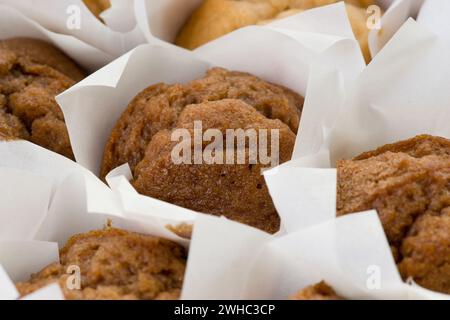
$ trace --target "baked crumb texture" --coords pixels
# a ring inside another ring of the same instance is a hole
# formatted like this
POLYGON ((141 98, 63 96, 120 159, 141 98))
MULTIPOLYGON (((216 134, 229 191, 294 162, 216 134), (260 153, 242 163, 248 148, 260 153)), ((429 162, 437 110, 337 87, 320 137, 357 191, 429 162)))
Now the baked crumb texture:
MULTIPOLYGON (((223 215, 229 218, 272 233, 279 229, 279 218, 267 189, 261 170, 271 165, 260 163, 250 164, 248 143, 239 150, 245 149, 246 158, 243 164, 237 164, 236 156, 233 164, 210 164, 205 161, 201 164, 194 164, 194 147, 192 143, 192 164, 177 164, 172 161, 172 150, 180 141, 171 141, 172 132, 177 129, 186 129, 194 138, 194 121, 201 121, 203 132, 209 129, 219 129, 224 139, 225 146, 226 129, 253 129, 259 134, 262 129, 268 133, 269 155, 270 155, 271 128, 279 131, 279 163, 288 161, 291 157, 304 99, 289 89, 271 84, 246 73, 229 71, 219 68, 212 68, 203 78, 184 84, 167 85, 163 84, 156 84, 139 93, 129 105, 121 116, 111 134, 105 149, 102 168, 102 177, 116 167, 126 163, 130 165, 134 178, 132 184, 139 193, 194 210, 219 216, 223 215)), ((214 155, 226 162, 226 151, 219 151, 214 155)), ((212 142, 208 141, 203 143, 203 150, 212 142)), ((237 142, 234 146, 235 156, 238 152, 237 142)))
POLYGON ((337 163, 338 177, 337 216, 372 209, 377 210, 390 244, 400 272, 404 279, 410 278, 423 287, 444 293, 450 294, 450 141, 444 138, 422 135, 408 140, 384 146, 376 150, 364 153, 351 160, 342 160, 337 163))
POLYGON ((141 300, 164 299, 174 300, 179 298, 184 275, 187 255, 185 249, 175 243, 158 238, 111 228, 106 228, 105 230, 95 231, 73 236, 60 252, 60 262, 55 262, 32 276, 28 281, 15 284, 21 295, 27 295, 49 284, 57 282, 62 289, 66 299, 114 299, 141 300), (79 266, 81 273, 81 290, 69 289, 67 285, 70 276, 67 272, 69 266, 79 266))
POLYGON ((74 158, 62 111, 57 104, 54 97, 67 89, 84 77, 83 71, 69 58, 63 53, 51 45, 39 40, 24 38, 14 38, 0 41, 0 140, 14 140, 19 139, 28 140, 50 150, 61 154, 69 158, 74 158))

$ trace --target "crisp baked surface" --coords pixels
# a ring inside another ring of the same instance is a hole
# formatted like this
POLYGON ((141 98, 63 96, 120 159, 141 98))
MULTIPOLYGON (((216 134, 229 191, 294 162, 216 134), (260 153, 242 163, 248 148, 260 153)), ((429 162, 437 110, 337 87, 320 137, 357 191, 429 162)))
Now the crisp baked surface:
POLYGON ((180 114, 187 105, 226 99, 238 99, 245 102, 270 119, 279 119, 286 124, 296 133, 297 131, 304 99, 296 93, 286 88, 271 84, 249 74, 240 72, 230 71, 220 68, 213 68, 208 71, 204 78, 194 80, 186 84, 177 84, 173 85, 157 84, 149 87, 137 95, 124 111, 113 130, 105 149, 101 174, 102 178, 113 169, 128 162, 133 172, 135 167, 144 158, 145 150, 155 134, 162 130, 172 130, 177 122, 180 114))
MULTIPOLYGON (((295 14, 308 9, 338 2, 338 0, 205 0, 193 13, 181 30, 176 40, 176 44, 188 49, 194 49, 221 36, 243 27, 256 24, 263 24, 295 14)), ((371 57, 368 45, 368 35, 370 31, 366 25, 367 18, 366 9, 370 4, 375 4, 375 0, 346 0, 347 11, 355 36, 361 47, 366 62, 370 61, 371 57)))
POLYGON ((319 283, 306 287, 290 297, 290 300, 343 300, 343 298, 339 297, 331 287, 323 281, 319 283))
POLYGON ((337 163, 338 174, 337 214, 340 215, 372 209, 377 210, 400 270, 405 279, 411 277, 419 284, 430 289, 450 294, 450 274, 449 270, 450 248, 450 226, 448 222, 448 212, 450 205, 450 140, 423 135, 404 141, 384 146, 374 151, 365 153, 351 160, 342 160, 337 163))
POLYGON ((100 19, 100 14, 104 11, 110 8, 111 5, 110 0, 83 0, 83 1, 88 8, 96 17, 100 19))
MULTIPOLYGON (((132 184, 140 193, 201 212, 225 216, 269 232, 276 232, 279 227, 279 219, 260 171, 268 164, 257 163, 250 165, 248 155, 248 146, 244 146, 247 157, 244 164, 174 164, 171 158, 171 151, 177 143, 170 140, 174 129, 184 128, 192 131, 194 121, 201 120, 204 131, 210 128, 219 129, 223 134, 228 129, 254 129, 259 133, 261 129, 276 129, 280 131, 279 147, 280 163, 290 160, 303 103, 303 98, 288 89, 265 82, 251 75, 215 68, 210 70, 204 78, 185 84, 168 85, 158 84, 148 88, 142 92, 132 101, 119 120, 112 133, 105 149, 102 171, 102 178, 111 170, 124 163, 129 163, 134 177, 132 184)), ((222 153, 216 157, 225 157, 222 153)))
MULTIPOLYGON (((248 146, 244 148, 246 156, 245 164, 175 164, 172 160, 172 151, 177 142, 171 142, 171 131, 165 130, 155 135, 148 147, 144 159, 136 166, 133 185, 139 193, 146 195, 197 211, 226 217, 272 233, 279 230, 279 218, 270 196, 261 171, 265 166, 260 163, 250 165, 249 156, 250 150, 248 146)), ((255 129, 258 134, 260 129, 279 129, 280 145, 279 150, 280 162, 284 162, 290 159, 295 141, 295 134, 281 121, 268 119, 244 102, 236 99, 230 99, 213 102, 207 102, 186 107, 181 114, 176 127, 189 129, 193 133, 193 124, 195 120, 202 120, 204 131, 210 128, 219 129, 225 137, 226 129, 255 129)), ((221 159, 222 163, 226 163, 225 152, 218 151, 215 155, 221 159)), ((241 149, 235 148, 235 154, 241 149)))
POLYGON ((45 65, 50 67, 72 79, 73 81, 77 82, 81 80, 86 76, 85 71, 80 68, 76 63, 60 50, 48 43, 37 39, 26 38, 22 38, 12 38, 0 41, 0 50, 12 51, 17 57, 17 59, 30 63, 41 65, 45 65))
POLYGON ((22 296, 28 294, 48 284, 58 282, 62 289, 66 299, 179 299, 186 263, 186 252, 182 247, 172 242, 158 238, 117 229, 108 228, 100 231, 93 231, 72 237, 60 252, 60 263, 53 263, 39 272, 31 276, 30 280, 15 284, 22 296), (73 265, 79 266, 81 273, 81 290, 70 290, 65 283, 68 279, 67 268, 73 265))
MULTIPOLYGON (((75 83, 73 79, 43 62, 43 56, 39 56, 40 51, 42 55, 56 51, 56 48, 51 48, 41 42, 27 39, 0 41, 0 139, 25 139, 72 159, 73 155, 67 130, 62 112, 55 100, 55 96, 69 88, 75 83)), ((71 70, 69 58, 64 64, 64 55, 60 52, 56 55, 51 55, 47 58, 51 65, 64 71, 71 70)))

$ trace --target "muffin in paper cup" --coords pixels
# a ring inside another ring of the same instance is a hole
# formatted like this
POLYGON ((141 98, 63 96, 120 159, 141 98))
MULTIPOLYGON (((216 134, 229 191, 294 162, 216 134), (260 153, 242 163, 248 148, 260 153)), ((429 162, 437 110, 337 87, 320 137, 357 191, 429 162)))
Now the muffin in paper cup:
MULTIPOLYGON (((130 237, 130 244, 142 240, 149 245, 159 245, 156 237, 175 250, 185 251, 189 244, 189 239, 182 238, 169 231, 165 225, 158 225, 149 221, 139 221, 127 216, 114 192, 87 170, 61 156, 36 146, 28 142, 19 141, 15 142, 0 143, 0 152, 2 160, 0 172, 3 183, 1 202, 6 204, 0 213, 0 219, 9 223, 3 223, 0 232, 0 270, 1 296, 5 299, 15 299, 19 297, 15 283, 22 299, 39 299, 88 298, 131 298, 142 297, 138 295, 134 296, 125 289, 123 296, 101 290, 91 283, 87 292, 79 293, 76 288, 63 287, 65 276, 71 276, 71 272, 62 272, 60 268, 71 267, 67 261, 79 261, 67 257, 67 250, 79 243, 79 249, 73 249, 71 254, 76 258, 77 250, 83 250, 83 241, 91 240, 95 242, 98 236, 99 248, 103 247, 95 256, 104 254, 114 265, 114 256, 107 257, 108 252, 114 252, 114 246, 106 248, 100 237, 109 237, 120 247, 120 237, 130 237), (65 257, 58 268, 62 280, 47 278, 55 273, 55 265, 59 260, 58 248, 65 248, 60 253, 65 257), (42 270, 38 275, 30 276, 42 270)), ((95 268, 95 264, 87 265, 78 265, 83 276, 89 277, 90 272, 109 272, 106 266, 96 271, 86 268, 95 268)), ((179 283, 178 291, 181 290, 182 279, 176 279, 179 283)), ((176 298, 172 295, 160 298, 176 298)), ((130 257, 134 256, 131 250, 130 257)), ((109 284, 114 287, 114 282, 109 284)), ((148 254, 152 252, 150 247, 148 254)))
MULTIPOLYGON (((194 53, 175 47, 141 46, 123 56, 57 97, 58 102, 63 110, 78 163, 98 175, 107 142, 112 130, 126 106, 139 92, 155 83, 182 83, 199 78, 211 67, 219 67, 242 72, 247 72, 268 82, 283 86, 303 96, 306 91, 310 67, 315 64, 327 65, 336 70, 347 80, 355 79, 364 67, 364 62, 346 20, 344 7, 340 5, 306 12, 291 23, 292 29, 283 28, 249 27, 228 35, 211 43, 194 53), (341 36, 323 33, 312 21, 329 17, 330 10, 334 10, 334 20, 328 21, 336 24, 342 32, 341 36), (294 30, 296 25, 302 25, 303 30, 311 30, 302 32, 294 30)), ((126 211, 131 212, 137 217, 161 220, 178 224, 183 221, 192 222, 198 216, 198 212, 178 207, 157 199, 143 196, 137 193, 128 181, 131 177, 130 172, 125 165, 103 175, 112 189, 120 195, 122 204, 126 211), (150 210, 168 207, 164 210, 150 210)))
POLYGON ((318 222, 317 224, 280 237, 272 237, 265 233, 247 226, 215 217, 203 217, 197 220, 195 225, 182 295, 182 299, 240 299, 285 300, 291 297, 297 292, 313 284, 323 281, 335 291, 339 299, 448 299, 449 296, 424 289, 412 283, 404 283, 397 270, 381 224, 375 211, 370 211, 326 221, 318 222))
MULTIPOLYGON (((172 0, 162 2, 157 0, 136 0, 136 4, 143 9, 136 11, 137 15, 142 16, 138 20, 144 30, 149 44, 158 39, 187 48, 193 49, 235 30, 237 28, 250 25, 271 23, 276 26, 280 20, 293 18, 305 10, 316 10, 310 2, 281 0, 256 3, 234 1, 206 0, 192 0, 188 1, 172 0), (214 25, 209 24, 211 20, 215 21, 214 25)), ((355 33, 359 38, 367 64, 370 60, 370 56, 374 57, 406 20, 410 16, 416 17, 423 0, 380 0, 368 1, 351 0, 346 2, 349 7, 348 15, 353 24, 355 33)), ((315 1, 316 4, 333 6, 337 0, 315 1)))
MULTIPOLYGON (((345 86, 335 73, 322 67, 315 70, 309 84, 306 101, 293 160, 281 165, 276 172, 267 172, 266 181, 277 209, 283 221, 290 221, 284 225, 286 233, 294 233, 315 226, 322 218, 332 222, 337 214, 347 219, 358 219, 359 214, 346 214, 372 209, 377 210, 403 280, 414 282, 416 290, 424 290, 436 293, 440 297, 449 298, 445 294, 448 272, 445 268, 448 255, 449 230, 446 215, 445 193, 446 171, 449 167, 446 150, 449 144, 448 117, 448 91, 445 87, 450 73, 447 57, 449 53, 449 47, 442 29, 435 33, 410 19, 352 84, 345 86), (324 200, 319 195, 315 201, 309 204, 302 199, 305 189, 334 193, 334 197, 324 200), (319 212, 298 210, 300 202, 308 208, 317 207, 319 212), (422 199, 419 195, 422 187, 426 190, 437 192, 424 192, 422 199), (412 210, 413 206, 422 202, 423 207, 412 210), (334 92, 331 96, 322 94, 325 87, 327 93, 334 92), (419 193, 408 196, 408 191, 419 193), (310 185, 304 185, 303 181, 310 181, 310 185), (422 182, 421 173, 427 178, 422 182)), ((427 20, 422 14, 421 21, 427 20)))

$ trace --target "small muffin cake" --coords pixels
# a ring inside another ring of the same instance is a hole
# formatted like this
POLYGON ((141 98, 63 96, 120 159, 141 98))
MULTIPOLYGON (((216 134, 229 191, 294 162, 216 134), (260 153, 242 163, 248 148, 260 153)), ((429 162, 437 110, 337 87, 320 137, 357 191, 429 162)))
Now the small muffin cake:
POLYGON ((90 11, 99 19, 100 19, 100 14, 104 11, 110 8, 111 6, 110 0, 83 0, 83 1, 90 11))
POLYGON ((0 139, 25 139, 72 159, 73 155, 66 126, 62 112, 56 102, 54 97, 67 89, 84 77, 84 72, 66 55, 51 45, 39 40, 23 38, 14 38, 0 41, 0 139))
POLYGON ((290 300, 343 300, 343 298, 339 297, 331 287, 323 281, 314 285, 309 286, 301 290, 295 294, 289 297, 290 300))
POLYGON ((32 276, 28 281, 17 283, 16 286, 21 295, 26 295, 52 283, 59 283, 66 299, 77 300, 85 299, 94 300, 104 299, 111 300, 133 299, 146 300, 160 299, 173 300, 179 298, 185 271, 187 254, 184 248, 172 242, 158 238, 111 228, 99 231, 93 231, 72 237, 60 252, 60 262, 55 262, 32 276), (69 278, 74 275, 69 274, 71 266, 76 266, 80 268, 81 283, 79 289, 68 286, 69 278))
POLYGON ((376 150, 364 153, 351 160, 342 160, 337 163, 338 177, 337 214, 342 215, 372 209, 377 210, 401 273, 404 279, 410 278, 420 285, 429 289, 449 294, 450 288, 450 140, 438 137, 423 135, 408 140, 384 146, 376 150))
MULTIPOLYGON (((249 74, 216 68, 208 71, 205 77, 185 84, 166 85, 162 84, 153 85, 138 94, 121 116, 112 132, 105 149, 101 174, 103 178, 111 170, 125 163, 130 165, 134 178, 131 184, 142 194, 146 195, 197 211, 227 217, 272 233, 279 229, 279 218, 269 194, 260 170, 270 166, 259 161, 251 163, 248 143, 239 147, 237 141, 229 151, 233 150, 235 155, 240 151, 245 153, 245 159, 239 164, 234 157, 231 164, 225 160, 227 152, 223 149, 214 153, 215 163, 194 163, 194 145, 189 144, 189 162, 175 163, 172 158, 172 152, 179 142, 171 139, 176 130, 185 130, 192 138, 195 134, 195 122, 201 122, 201 136, 209 129, 216 129, 222 136, 226 136, 227 130, 253 130, 258 136, 263 129, 267 134, 267 140, 270 144, 272 130, 279 132, 279 163, 288 161, 292 153, 304 98, 289 89, 268 83, 249 74)), ((202 154, 207 148, 208 142, 202 141, 200 146, 202 154)))
MULTIPOLYGON (((243 27, 258 24, 265 24, 300 12, 309 9, 338 2, 338 0, 204 0, 202 3, 194 12, 181 30, 176 40, 176 44, 188 49, 194 49, 221 36, 243 27)), ((369 5, 374 4, 375 0, 346 0, 347 11, 355 36, 361 47, 366 63, 371 60, 368 44, 368 35, 370 31, 366 25, 367 18, 366 9, 369 5)))

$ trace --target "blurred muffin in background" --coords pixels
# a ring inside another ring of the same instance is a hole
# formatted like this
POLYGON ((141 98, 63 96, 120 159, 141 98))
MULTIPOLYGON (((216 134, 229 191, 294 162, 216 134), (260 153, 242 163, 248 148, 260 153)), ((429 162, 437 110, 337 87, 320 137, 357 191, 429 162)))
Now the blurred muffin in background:
POLYGON ((72 159, 74 158, 63 114, 55 100, 55 96, 69 88, 85 76, 84 71, 71 59, 61 51, 52 45, 40 40, 25 38, 15 38, 0 41, 0 140, 25 139, 72 159))
MULTIPOLYGON (((338 0, 205 0, 193 13, 179 33, 176 40, 176 44, 188 49, 194 49, 206 43, 237 29, 250 25, 263 24, 295 14, 307 9, 313 8, 338 2, 338 0)), ((366 62, 369 62, 371 58, 368 46, 368 39, 369 30, 366 25, 367 18, 366 11, 366 7, 376 2, 373 0, 346 0, 348 14, 356 38, 360 45, 366 62)))

